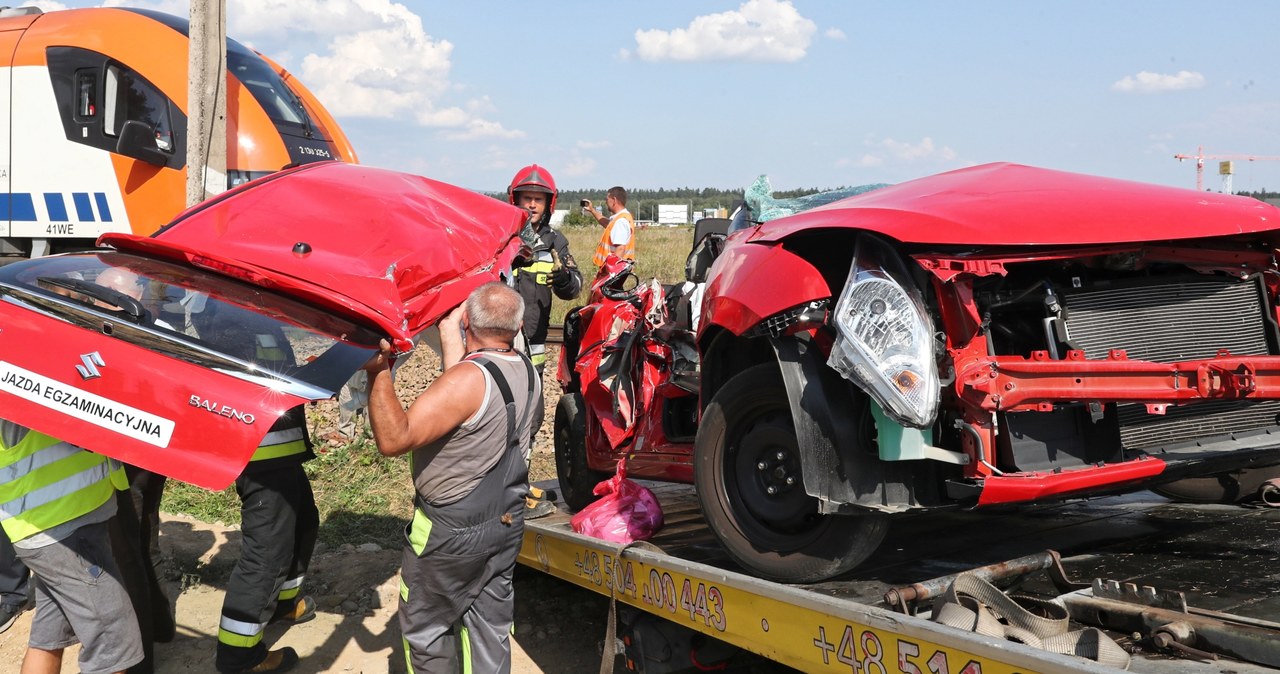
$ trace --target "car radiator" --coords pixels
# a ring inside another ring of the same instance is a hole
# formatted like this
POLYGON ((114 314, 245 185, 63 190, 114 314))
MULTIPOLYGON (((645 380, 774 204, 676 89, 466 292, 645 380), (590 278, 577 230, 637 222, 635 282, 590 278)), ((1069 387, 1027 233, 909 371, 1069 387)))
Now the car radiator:
MULTIPOLYGON (((1078 289, 1062 293, 1067 313, 1066 326, 1072 348, 1082 349, 1090 360, 1105 358, 1111 349, 1123 349, 1130 359, 1165 363, 1210 358, 1224 349, 1234 355, 1261 355, 1275 353, 1274 323, 1268 319, 1268 305, 1261 279, 1243 280, 1213 277, 1182 277, 1144 284, 1078 289)), ((1142 404, 1121 404, 1116 407, 1122 443, 1128 449, 1150 449, 1233 432, 1256 430, 1276 426, 1280 415, 1280 401, 1218 401, 1168 408, 1165 415, 1149 414, 1142 404)))

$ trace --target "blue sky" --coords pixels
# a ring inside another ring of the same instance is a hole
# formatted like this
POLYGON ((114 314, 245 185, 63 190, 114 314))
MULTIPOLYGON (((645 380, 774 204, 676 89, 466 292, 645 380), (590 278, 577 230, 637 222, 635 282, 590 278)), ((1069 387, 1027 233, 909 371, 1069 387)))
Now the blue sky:
MULTIPOLYGON (((896 182, 974 164, 1003 161, 1194 188, 1194 161, 1175 161, 1177 152, 1280 157, 1280 4, 1264 0, 1240 0, 1225 5, 1199 2, 833 2, 770 0, 500 2, 495 0, 228 0, 228 34, 280 61, 320 96, 346 130, 364 163, 413 172, 479 190, 503 190, 516 168, 535 161, 549 168, 562 188, 744 187, 762 173, 779 189, 896 182)), ((1234 189, 1280 189, 1280 161, 1236 161, 1234 189)), ((111 3, 150 7, 185 16, 187 0, 111 3)), ((1220 189, 1217 159, 1209 159, 1203 176, 1206 189, 1220 189)), ((45 10, 104 3, 38 1, 45 10)))

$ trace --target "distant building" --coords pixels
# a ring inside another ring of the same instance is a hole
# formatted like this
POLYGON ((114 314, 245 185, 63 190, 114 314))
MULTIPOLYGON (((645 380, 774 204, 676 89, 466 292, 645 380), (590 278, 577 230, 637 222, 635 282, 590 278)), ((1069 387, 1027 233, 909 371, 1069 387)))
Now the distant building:
POLYGON ((661 225, 682 225, 691 223, 689 215, 689 204, 658 204, 658 212, 657 223, 661 225))
POLYGON ((557 229, 561 227, 565 218, 569 214, 569 209, 557 209, 552 212, 549 225, 550 224, 552 228, 557 229))

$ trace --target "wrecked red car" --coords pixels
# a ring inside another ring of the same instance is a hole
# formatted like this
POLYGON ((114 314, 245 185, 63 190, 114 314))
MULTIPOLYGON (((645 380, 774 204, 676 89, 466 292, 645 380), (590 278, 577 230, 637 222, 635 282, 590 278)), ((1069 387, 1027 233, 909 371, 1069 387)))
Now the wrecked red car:
POLYGON ((104 234, 95 250, 27 260, 0 268, 0 408, 5 418, 134 465, 207 488, 222 489, 233 481, 277 417, 301 403, 334 398, 385 337, 407 352, 416 338, 481 283, 499 278, 518 251, 525 212, 486 196, 417 176, 337 162, 308 165, 261 178, 186 211, 152 237, 104 234))
POLYGON ((1280 474, 1280 267, 1280 209, 1256 200, 1001 163, 963 169, 886 187, 761 224, 743 208, 721 230, 699 227, 685 285, 638 285, 622 271, 602 281, 591 304, 567 316, 555 437, 561 490, 572 507, 591 501, 590 487, 624 457, 630 476, 694 483, 705 518, 730 556, 755 575, 790 582, 820 581, 854 568, 877 549, 895 512, 1021 504, 1150 488, 1172 498, 1231 503, 1249 496, 1264 480, 1280 474))

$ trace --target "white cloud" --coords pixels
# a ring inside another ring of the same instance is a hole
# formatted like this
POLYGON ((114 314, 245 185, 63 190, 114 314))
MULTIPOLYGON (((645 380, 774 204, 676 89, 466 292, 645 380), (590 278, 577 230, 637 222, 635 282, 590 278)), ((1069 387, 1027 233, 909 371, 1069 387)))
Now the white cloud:
POLYGON ((1125 77, 1111 85, 1111 90, 1123 93, 1151 94, 1172 91, 1203 88, 1206 83, 1205 77, 1197 72, 1182 70, 1175 74, 1163 74, 1144 71, 1125 77))
POLYGON ((485 95, 477 99, 473 99, 467 102, 467 110, 475 114, 483 114, 496 112, 497 108, 492 102, 489 96, 485 95))
POLYGON ((481 119, 473 119, 466 122, 465 126, 459 131, 451 131, 444 134, 446 138, 452 140, 471 140, 495 138, 502 139, 510 139, 523 138, 526 134, 522 131, 505 129, 500 123, 481 119))
POLYGON ((853 161, 858 167, 871 168, 883 166, 890 158, 903 162, 917 162, 921 161, 942 162, 954 161, 958 154, 948 146, 937 147, 931 137, 924 137, 918 143, 903 142, 890 138, 879 139, 869 136, 865 141, 865 145, 877 149, 853 161))
MULTIPOLYGON (((486 95, 455 106, 445 97, 457 89, 450 79, 454 44, 431 36, 424 30, 421 18, 406 6, 391 0, 227 0, 228 35, 246 45, 257 48, 296 74, 334 116, 412 120, 421 126, 450 129, 447 139, 522 138, 523 131, 504 129, 501 124, 482 117, 497 112, 486 95)), ((106 4, 146 7, 184 17, 188 16, 189 0, 106 0, 106 4)))
POLYGON ((602 140, 600 141, 577 141, 576 146, 577 148, 587 150, 604 149, 611 146, 611 142, 607 140, 602 140))
POLYGON ((829 28, 824 31, 824 36, 833 40, 846 40, 846 34, 841 29, 832 27, 834 28, 829 28))
POLYGON ((575 152, 568 162, 564 165, 563 172, 566 176, 575 177, 579 177, 589 175, 594 172, 597 166, 596 160, 592 158, 583 156, 575 152))
MULTIPOLYGON (((693 19, 687 28, 679 28, 668 31, 656 29, 635 31, 636 56, 645 61, 735 61, 794 62, 804 57, 817 28, 814 22, 800 15, 790 0, 748 0, 736 10, 700 16, 693 19)), ((623 49, 622 56, 626 59, 631 54, 623 49)))
POLYGON ((932 138, 926 136, 918 143, 914 144, 897 141, 891 138, 886 138, 878 144, 897 158, 910 161, 925 159, 935 159, 947 161, 956 159, 956 153, 949 147, 936 148, 932 138))

